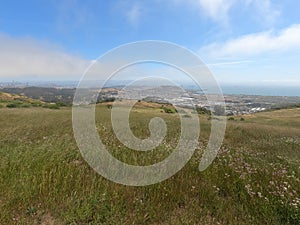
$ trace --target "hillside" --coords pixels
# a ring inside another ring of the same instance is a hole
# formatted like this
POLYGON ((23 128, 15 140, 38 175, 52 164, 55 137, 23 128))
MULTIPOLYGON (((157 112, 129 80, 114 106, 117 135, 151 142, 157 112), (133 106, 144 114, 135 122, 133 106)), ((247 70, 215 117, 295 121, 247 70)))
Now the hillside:
POLYGON ((26 96, 33 99, 40 100, 46 102, 63 102, 67 104, 71 104, 73 100, 74 92, 75 94, 75 89, 64 88, 36 87, 30 87, 18 88, 8 87, 6 88, 2 88, 1 92, 2 91, 8 93, 21 95, 26 96))
MULTIPOLYGON (((31 107, 22 109, 0 108, 0 218, 1 224, 239 224, 283 224, 300 224, 300 108, 264 112, 243 116, 243 120, 238 116, 228 121, 225 139, 218 156, 210 167, 202 173, 197 170, 202 152, 207 143, 210 132, 210 121, 208 115, 199 115, 201 123, 201 135, 198 148, 193 157, 183 169, 171 178, 161 183, 144 187, 130 187, 117 184, 107 180, 94 172, 82 158, 73 137, 71 107, 58 110, 31 107)), ((169 114, 161 110, 159 105, 140 103, 133 109, 130 117, 132 130, 136 136, 144 138, 149 135, 148 126, 149 120, 154 117, 162 117, 168 125, 167 139, 156 150, 145 153, 129 150, 120 144, 113 133, 110 122, 110 109, 104 104, 97 105, 96 126, 102 140, 112 154, 121 160, 131 164, 149 164, 164 159, 172 150, 178 140, 180 124, 176 113, 169 114)), ((2 100, 10 101, 15 97, 2 93, 2 100)))
POLYGON ((22 94, 14 94, 2 92, 0 92, 0 108, 6 107, 9 108, 24 108, 37 107, 41 107, 55 109, 59 109, 60 106, 66 106, 66 104, 61 102, 54 103, 50 102, 47 103, 43 101, 35 99, 33 99, 22 94))

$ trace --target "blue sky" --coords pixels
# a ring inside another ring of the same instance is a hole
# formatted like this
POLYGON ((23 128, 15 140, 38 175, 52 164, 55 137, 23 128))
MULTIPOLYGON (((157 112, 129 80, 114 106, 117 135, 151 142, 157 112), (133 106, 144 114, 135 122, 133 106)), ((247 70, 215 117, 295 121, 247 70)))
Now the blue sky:
POLYGON ((19 1, 1 1, 0 14, 0 80, 37 80, 41 79, 46 80, 78 79, 90 61, 96 59, 107 51, 120 45, 130 42, 145 40, 160 40, 173 42, 188 48, 197 53, 213 72, 220 83, 241 83, 291 85, 300 85, 300 2, 295 0, 189 0, 81 0, 35 0, 19 1))

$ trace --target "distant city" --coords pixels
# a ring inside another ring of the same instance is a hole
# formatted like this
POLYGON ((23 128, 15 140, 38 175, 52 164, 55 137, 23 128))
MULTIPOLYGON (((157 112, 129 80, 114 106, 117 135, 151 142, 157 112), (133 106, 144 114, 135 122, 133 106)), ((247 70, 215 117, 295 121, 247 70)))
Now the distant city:
MULTIPOLYGON (((185 90, 185 92, 180 91, 174 86, 168 86, 164 85, 153 87, 152 85, 144 86, 135 86, 130 90, 133 94, 131 96, 126 91, 126 86, 130 81, 116 81, 105 84, 105 88, 99 93, 99 88, 94 87, 89 90, 91 95, 96 96, 97 102, 112 101, 119 98, 129 98, 138 100, 142 100, 150 102, 169 103, 184 108, 199 107, 214 111, 210 104, 208 104, 207 95, 214 95, 207 90, 202 91, 192 85, 182 85, 181 90, 185 90)), ((256 94, 260 87, 252 87, 252 92, 250 87, 242 89, 242 87, 224 86, 223 88, 226 107, 226 115, 239 115, 250 114, 258 112, 280 108, 284 108, 300 106, 300 95, 272 96, 269 94, 256 94)), ((30 98, 40 100, 46 102, 63 102, 71 106, 78 81, 30 81, 26 82, 14 81, 11 82, 0 82, 0 91, 13 94, 23 95, 30 98)), ((265 88, 261 88, 260 92, 264 93, 271 89, 271 87, 265 88)), ((220 103, 216 101, 212 105, 219 105, 220 103)), ((290 90, 291 88, 286 88, 290 90)))
MULTIPOLYGON (((224 84, 220 84, 223 93, 231 95, 252 95, 275 96, 291 96, 300 97, 300 86, 296 85, 289 86, 285 85, 271 84, 247 84, 243 83, 239 84, 229 83, 224 84)), ((31 80, 27 81, 18 81, 11 80, 13 81, 0 81, 0 88, 12 88, 16 87, 21 88, 34 86, 35 87, 41 87, 64 88, 76 88, 79 82, 78 80, 53 81, 42 80, 40 81, 31 80)), ((110 80, 103 85, 106 87, 121 87, 126 85, 132 82, 132 80, 110 80)), ((194 84, 187 82, 180 82, 182 87, 185 89, 194 90, 199 90, 199 87, 194 84)), ((99 83, 104 84, 104 80, 99 83)), ((94 81, 91 81, 91 84, 94 84, 94 81)))

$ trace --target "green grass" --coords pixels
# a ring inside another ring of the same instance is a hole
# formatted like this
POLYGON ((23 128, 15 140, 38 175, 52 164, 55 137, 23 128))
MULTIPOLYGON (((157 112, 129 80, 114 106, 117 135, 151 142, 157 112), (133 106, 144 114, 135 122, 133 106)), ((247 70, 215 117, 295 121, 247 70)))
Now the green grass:
MULTIPOLYGON (((243 116, 244 122, 238 117, 228 122, 224 143, 217 157, 211 166, 205 172, 198 172, 198 166, 201 155, 209 137, 210 121, 207 115, 200 115, 201 127, 201 136, 199 140, 199 147, 190 161, 181 171, 166 181, 146 187, 132 187, 116 184, 103 178, 92 170, 82 158, 73 137, 71 108, 65 108, 54 110, 43 108, 0 108, 0 224, 248 224, 300 224, 300 128, 299 123, 300 109, 292 109, 261 113, 249 116, 243 116)), ((125 148, 114 136, 110 123, 110 109, 104 105, 97 107, 96 123, 100 136, 112 154, 125 162, 138 165, 149 164, 162 160, 170 153, 178 141, 180 124, 178 114, 161 112, 161 108, 138 107, 134 108, 130 117, 132 132, 142 139, 149 135, 148 122, 152 117, 159 116, 166 120, 168 127, 168 134, 163 144, 153 151, 142 153, 125 148)))

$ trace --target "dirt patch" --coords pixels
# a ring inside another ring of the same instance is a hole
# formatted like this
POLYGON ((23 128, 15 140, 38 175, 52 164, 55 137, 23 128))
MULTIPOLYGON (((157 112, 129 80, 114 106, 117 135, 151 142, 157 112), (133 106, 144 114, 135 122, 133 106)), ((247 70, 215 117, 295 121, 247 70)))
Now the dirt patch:
POLYGON ((55 220, 51 214, 48 213, 46 214, 42 217, 41 222, 40 224, 43 225, 53 225, 55 224, 55 220))

